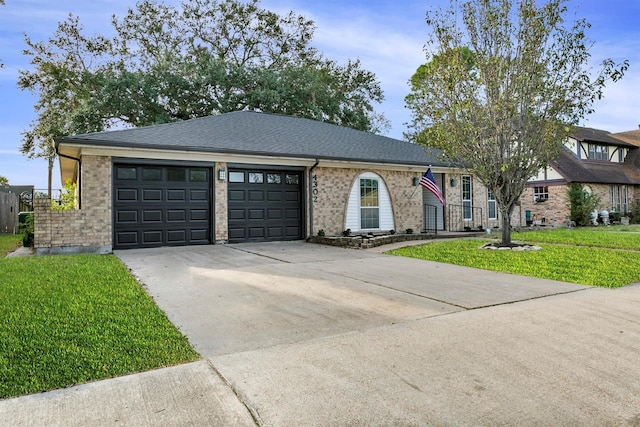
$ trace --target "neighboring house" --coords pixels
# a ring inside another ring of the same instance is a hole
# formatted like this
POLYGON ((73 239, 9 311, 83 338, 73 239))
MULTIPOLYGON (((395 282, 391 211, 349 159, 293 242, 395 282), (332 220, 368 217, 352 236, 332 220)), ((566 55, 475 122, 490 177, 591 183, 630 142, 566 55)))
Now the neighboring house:
POLYGON ((83 250, 95 252, 144 247, 306 239, 322 230, 327 236, 339 235, 348 228, 353 233, 451 230, 478 229, 499 224, 494 201, 488 199, 486 190, 469 175, 438 159, 439 152, 403 141, 302 118, 253 112, 236 112, 226 114, 140 128, 70 136, 56 139, 55 144, 59 157, 62 181, 70 180, 78 184, 79 210, 51 211, 45 202, 36 204, 35 229, 35 247, 40 253, 83 250), (441 206, 432 194, 417 184, 429 165, 447 201, 446 207, 441 206))
POLYGON ((556 226, 566 225, 570 215, 570 208, 568 198, 568 183, 581 183, 585 190, 598 196, 600 200, 598 211, 618 212, 623 215, 629 212, 631 204, 634 200, 640 199, 640 154, 637 145, 630 143, 628 138, 632 135, 616 134, 600 130, 582 127, 576 127, 565 142, 556 161, 551 162, 547 168, 530 180, 521 198, 521 205, 525 212, 525 220, 527 224, 556 226))

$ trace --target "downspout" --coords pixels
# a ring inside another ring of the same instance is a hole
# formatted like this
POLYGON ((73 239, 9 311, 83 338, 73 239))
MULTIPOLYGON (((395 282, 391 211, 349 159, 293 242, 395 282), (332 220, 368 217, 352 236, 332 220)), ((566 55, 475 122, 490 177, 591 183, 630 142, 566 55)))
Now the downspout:
POLYGON ((56 153, 59 157, 68 158, 66 159, 74 160, 78 162, 78 176, 77 180, 78 194, 78 208, 81 209, 82 205, 82 199, 81 195, 82 191, 81 180, 81 159, 66 155, 59 152, 58 147, 55 147, 56 153))
POLYGON ((309 192, 309 238, 314 235, 313 224, 313 209, 314 205, 313 200, 313 181, 312 176, 313 170, 317 167, 319 163, 319 159, 317 157, 314 164, 309 170, 308 178, 309 192))

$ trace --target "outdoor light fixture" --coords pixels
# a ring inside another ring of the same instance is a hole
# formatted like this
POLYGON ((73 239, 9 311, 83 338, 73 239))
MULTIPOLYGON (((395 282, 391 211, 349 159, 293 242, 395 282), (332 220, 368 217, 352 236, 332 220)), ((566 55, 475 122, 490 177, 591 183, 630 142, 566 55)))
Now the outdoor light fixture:
POLYGON ((413 177, 413 178, 412 182, 413 186, 417 186, 419 185, 420 177, 413 177))
POLYGON ((224 169, 219 169, 218 172, 218 179, 221 181, 225 181, 226 179, 226 170, 224 169))
POLYGON ((458 183, 457 179, 453 178, 451 178, 450 181, 450 186, 455 188, 456 187, 458 183))

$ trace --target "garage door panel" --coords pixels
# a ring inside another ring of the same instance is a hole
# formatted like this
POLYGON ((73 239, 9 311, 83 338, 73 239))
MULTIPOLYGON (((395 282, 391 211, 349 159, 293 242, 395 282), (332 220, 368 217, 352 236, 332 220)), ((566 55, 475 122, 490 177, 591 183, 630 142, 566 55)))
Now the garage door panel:
POLYGON ((116 200, 120 202, 137 201, 138 199, 138 193, 137 189, 125 188, 119 188, 116 192, 116 200))
POLYGON ((142 243, 143 245, 147 244, 161 244, 163 239, 163 234, 161 230, 145 230, 143 231, 142 232, 142 243))
POLYGON ((245 191, 243 190, 229 190, 228 195, 229 201, 244 201, 245 199, 245 191))
POLYGON ((208 229, 194 229, 190 230, 190 238, 191 242, 208 242, 208 229))
POLYGON ((269 209, 268 212, 268 218, 269 220, 282 219, 283 215, 282 209, 269 209))
POLYGON ((284 235, 282 227, 268 227, 268 237, 271 238, 276 239, 280 239, 284 237, 284 235))
POLYGON ((167 239, 166 237, 167 242, 174 244, 182 243, 186 243, 187 242, 186 235, 186 230, 184 229, 174 229, 172 230, 168 230, 167 233, 167 239))
POLYGON ((152 201, 150 202, 155 202, 162 201, 162 189, 155 189, 144 188, 142 191, 142 201, 147 202, 152 201))
POLYGON ((293 238, 301 234, 301 230, 300 227, 294 226, 290 226, 285 228, 286 232, 286 236, 289 237, 293 238))
POLYGON ((245 216, 246 210, 244 209, 230 209, 228 212, 228 216, 229 220, 243 220, 247 217, 245 216))
POLYGON ((184 222, 186 219, 186 210, 184 209, 171 209, 167 210, 167 221, 170 222, 184 222))
POLYGON ((137 223, 138 219, 138 211, 136 210, 119 210, 116 215, 116 223, 122 224, 129 223, 137 223))
POLYGON ((276 201, 282 201, 283 199, 283 195, 282 191, 268 191, 267 194, 267 200, 271 202, 276 201))
POLYGON ((264 219, 264 209, 249 209, 249 219, 252 220, 260 219, 264 219))
POLYGON ((191 221, 193 222, 197 222, 208 221, 209 217, 208 210, 204 209, 191 209, 190 211, 191 221))
POLYGON ((288 219, 299 220, 300 218, 300 211, 297 209, 285 209, 285 217, 288 219))
POLYGON ((246 233, 246 228, 229 228, 229 239, 232 240, 241 241, 246 239, 247 238, 246 233))
POLYGON ((173 245, 206 244, 211 243, 211 183, 209 169, 200 167, 196 168, 185 166, 164 166, 114 165, 114 198, 113 202, 114 220, 114 249, 173 245))
POLYGON ((138 233, 136 232, 120 232, 116 234, 116 244, 121 245, 138 245, 138 233))
POLYGON ((176 202, 174 201, 182 202, 186 201, 186 191, 183 189, 168 189, 167 192, 167 200, 169 201, 176 202))
POLYGON ((288 202, 299 202, 300 200, 300 193, 298 192, 290 191, 286 191, 284 194, 284 200, 288 202))
POLYGON ((250 227, 249 230, 249 238, 264 238, 265 236, 264 227, 250 227))
POLYGON ((144 223, 157 222, 162 222, 162 211, 160 210, 144 210, 143 213, 143 218, 142 222, 144 223))
POLYGON ((208 199, 208 190, 203 189, 200 189, 196 190, 190 190, 190 200, 193 201, 207 201, 208 199))
POLYGON ((264 191, 262 190, 250 190, 248 193, 248 200, 251 201, 264 201, 265 199, 264 191))

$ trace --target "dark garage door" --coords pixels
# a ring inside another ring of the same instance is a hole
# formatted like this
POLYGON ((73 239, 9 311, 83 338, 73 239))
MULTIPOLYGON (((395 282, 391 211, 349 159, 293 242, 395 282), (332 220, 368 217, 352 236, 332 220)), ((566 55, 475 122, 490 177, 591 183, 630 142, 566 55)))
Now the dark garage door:
POLYGON ((202 167, 114 164, 113 174, 114 178, 114 237, 113 248, 118 249, 203 244, 210 244, 211 226, 211 168, 202 167))
POLYGON ((248 241, 273 241, 298 240, 303 238, 302 211, 302 171, 287 171, 252 169, 236 169, 230 168, 228 179, 228 214, 229 242, 234 243, 248 241))

